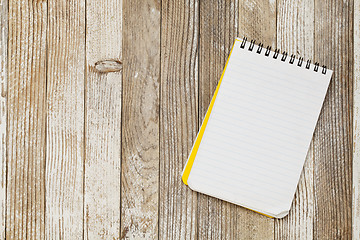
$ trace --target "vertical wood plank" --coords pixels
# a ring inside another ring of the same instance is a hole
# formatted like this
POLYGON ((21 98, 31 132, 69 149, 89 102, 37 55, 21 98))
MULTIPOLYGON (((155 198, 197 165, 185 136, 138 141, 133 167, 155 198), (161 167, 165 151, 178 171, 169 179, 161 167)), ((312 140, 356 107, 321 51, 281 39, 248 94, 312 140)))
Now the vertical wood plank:
POLYGON ((44 239, 44 198, 45 194, 44 183, 45 141, 45 131, 46 109, 45 101, 46 89, 46 46, 47 4, 43 1, 9 1, 9 24, 8 67, 9 71, 8 92, 8 135, 7 196, 6 239, 44 239))
POLYGON ((83 239, 83 192, 84 178, 83 172, 84 164, 84 96, 85 40, 85 1, 49 0, 48 13, 48 41, 47 101, 48 107, 47 124, 46 155, 46 239, 83 239))
MULTIPOLYGON (((258 43, 262 42, 265 46, 270 45, 274 49, 276 45, 276 1, 272 0, 239 0, 239 36, 241 37, 245 36, 249 41, 253 39, 258 43)), ((239 208, 236 213, 237 215, 237 230, 236 239, 274 239, 274 220, 249 210, 243 208, 239 208)))
POLYGON ((122 51, 122 0, 107 0, 103 1, 87 0, 86 5, 86 64, 87 78, 85 92, 86 99, 85 112, 85 198, 84 235, 85 239, 118 239, 120 235, 120 194, 121 140, 121 101, 122 73, 121 69, 122 51))
POLYGON ((313 174, 314 166, 314 160, 313 143, 311 143, 303 170, 298 185, 292 205, 289 214, 284 218, 275 220, 275 239, 313 239, 314 209, 314 183, 313 185, 314 178, 313 174))
MULTIPOLYGON (((283 51, 287 51, 289 55, 296 54, 297 58, 304 57, 305 61, 308 59, 312 60, 314 57, 314 0, 288 1, 282 0, 278 2, 277 13, 277 47, 283 51)), ((314 188, 313 181, 314 161, 313 142, 310 146, 303 170, 289 215, 282 219, 275 220, 275 239, 313 239, 314 204, 314 188)))
POLYGON ((123 13, 124 19, 123 26, 124 30, 123 41, 123 85, 122 130, 121 199, 122 204, 121 211, 121 238, 144 239, 158 239, 159 169, 159 111, 160 57, 160 17, 161 3, 157 0, 125 0, 123 6, 123 13))
POLYGON ((249 40, 256 40, 257 43, 262 42, 265 46, 269 45, 273 47, 273 50, 276 45, 276 0, 239 0, 239 37, 241 38, 245 36, 249 40))
POLYGON ((352 16, 353 6, 353 1, 333 1, 329 0, 323 1, 315 0, 315 60, 325 65, 334 70, 332 80, 323 107, 315 134, 314 143, 315 160, 314 165, 315 208, 314 231, 314 239, 351 239, 351 228, 352 178, 352 107, 353 63, 353 44, 351 39, 353 28, 352 16))
POLYGON ((161 29, 163 29, 161 36, 161 74, 160 143, 160 213, 159 239, 196 239, 197 217, 197 194, 181 182, 181 174, 197 132, 198 122, 198 62, 199 14, 199 2, 195 0, 176 1, 168 0, 162 0, 162 22, 161 29))
POLYGON ((0 0, 0 172, 1 176, 0 181, 0 239, 5 239, 5 230, 6 208, 6 157, 7 145, 6 147, 7 140, 7 136, 6 132, 7 128, 7 87, 8 71, 7 56, 8 31, 8 0, 0 0))
POLYGON ((354 53, 354 83, 353 114, 353 157, 352 161, 353 173, 353 181, 352 204, 352 233, 353 239, 360 239, 360 143, 360 79, 360 0, 354 0, 354 32, 353 36, 354 46, 353 45, 354 53))
MULTIPOLYGON (((226 0, 212 0, 204 2, 200 1, 200 32, 199 55, 199 124, 201 124, 205 115, 214 92, 219 80, 229 54, 234 41, 238 35, 239 15, 239 2, 226 0)), ((237 225, 236 219, 239 207, 224 201, 199 193, 198 200, 198 239, 236 239, 237 225)))

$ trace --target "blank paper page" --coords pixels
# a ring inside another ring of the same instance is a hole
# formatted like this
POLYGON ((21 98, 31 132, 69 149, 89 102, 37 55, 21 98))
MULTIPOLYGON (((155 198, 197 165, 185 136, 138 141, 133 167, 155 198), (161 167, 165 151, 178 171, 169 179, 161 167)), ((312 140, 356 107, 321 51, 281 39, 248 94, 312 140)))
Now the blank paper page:
POLYGON ((284 62, 280 53, 277 59, 273 59, 274 51, 269 56, 265 56, 266 49, 262 49, 260 54, 256 52, 258 45, 254 46, 253 50, 249 51, 250 42, 246 43, 245 48, 240 48, 242 40, 237 39, 235 43, 227 65, 212 109, 194 161, 187 182, 192 189, 248 208, 273 217, 283 217, 288 213, 294 196, 307 153, 332 74, 332 70, 327 70, 326 74, 322 74, 322 67, 315 73, 313 64, 306 70, 306 61, 299 67, 297 58, 291 65, 289 55, 284 62))

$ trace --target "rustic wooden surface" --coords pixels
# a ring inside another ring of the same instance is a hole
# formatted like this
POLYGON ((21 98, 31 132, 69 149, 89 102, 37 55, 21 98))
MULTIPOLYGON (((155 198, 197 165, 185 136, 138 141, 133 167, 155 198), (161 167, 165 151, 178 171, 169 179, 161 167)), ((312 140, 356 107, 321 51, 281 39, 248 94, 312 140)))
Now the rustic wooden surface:
POLYGON ((159 109, 160 73, 160 46, 161 2, 157 0, 132 0, 123 2, 124 25, 123 32, 123 80, 122 117, 122 131, 121 208, 121 238, 138 239, 158 238, 159 206, 159 173, 159 151, 160 113, 159 109))
POLYGON ((159 239, 197 239, 197 194, 185 186, 181 180, 181 173, 196 135, 198 127, 198 94, 199 16, 199 2, 192 0, 175 1, 171 0, 163 0, 161 16, 162 20, 161 25, 162 32, 161 37, 161 53, 160 112, 160 178, 159 187, 160 191, 159 214, 159 239))
POLYGON ((122 0, 108 0, 104 1, 86 0, 86 17, 87 21, 86 28, 86 57, 85 114, 85 147, 84 190, 84 239, 116 239, 120 234, 120 199, 121 151, 121 120, 122 66, 121 62, 122 58, 122 0))
MULTIPOLYGON (((6 194, 6 239, 42 239, 45 235, 45 195, 49 193, 49 189, 45 191, 46 126, 46 104, 47 98, 46 94, 47 76, 47 3, 39 1, 8 1, 9 14, 8 29, 8 68, 7 103, 7 143, 6 166, 7 177, 6 194)), ((63 153, 60 153, 61 158, 63 153)))
POLYGON ((116 0, 45 0, 41 1, 19 0, 0 0, 0 239, 108 239, 360 239, 360 0, 302 0, 296 1, 276 0, 148 0, 144 1, 116 0), (289 215, 282 219, 274 220, 232 204, 192 191, 181 182, 181 172, 236 36, 247 37, 326 65, 335 71, 332 79, 289 215))
POLYGON ((0 0, 0 60, 0 171, 1 175, 0 182, 0 239, 5 239, 5 229, 6 207, 6 142, 7 111, 7 104, 6 100, 7 90, 7 80, 8 76, 7 59, 7 50, 8 22, 8 4, 7 0, 0 0))
POLYGON ((360 67, 360 5, 360 1, 354 1, 354 31, 353 38, 354 60, 353 97, 353 159, 352 163, 353 171, 353 176, 352 209, 352 235, 356 238, 360 238, 360 131, 360 67))
POLYGON ((78 239, 83 237, 84 223, 83 219, 84 207, 84 139, 85 135, 84 130, 84 110, 85 62, 85 0, 73 1, 66 1, 48 0, 47 54, 47 88, 46 100, 47 104, 46 115, 46 141, 45 196, 45 238, 50 239, 78 239))
MULTIPOLYGON (((306 59, 314 59, 314 0, 304 0, 293 2, 285 0, 278 1, 277 28, 277 47, 285 51, 293 53, 298 57, 302 56, 306 59)), ((302 173, 289 215, 284 218, 279 220, 275 220, 275 237, 278 239, 313 239, 314 209, 314 158, 314 152, 313 143, 311 143, 302 173)))
POLYGON ((323 110, 319 118, 318 126, 314 134, 314 201, 315 205, 314 212, 314 238, 338 239, 342 237, 351 235, 352 179, 352 124, 353 64, 353 43, 352 39, 353 31, 353 2, 349 1, 331 1, 315 0, 315 9, 314 60, 323 63, 335 71, 323 106, 323 110), (332 30, 325 28, 324 25, 332 22, 332 30))

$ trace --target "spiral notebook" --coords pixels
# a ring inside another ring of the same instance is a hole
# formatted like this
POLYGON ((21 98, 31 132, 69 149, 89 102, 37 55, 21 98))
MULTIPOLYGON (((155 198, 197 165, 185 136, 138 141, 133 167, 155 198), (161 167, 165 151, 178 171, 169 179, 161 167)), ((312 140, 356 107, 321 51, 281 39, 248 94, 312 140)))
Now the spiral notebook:
POLYGON ((245 39, 236 39, 213 97, 186 164, 182 176, 183 182, 194 190, 244 207, 270 217, 281 218, 287 215, 290 209, 307 153, 322 106, 332 74, 325 66, 320 67, 318 63, 312 65, 309 60, 305 62, 302 58, 296 59, 294 55, 288 56, 285 52, 281 54, 279 50, 271 51, 270 47, 265 48, 262 44, 256 45, 254 40, 250 42, 245 39))

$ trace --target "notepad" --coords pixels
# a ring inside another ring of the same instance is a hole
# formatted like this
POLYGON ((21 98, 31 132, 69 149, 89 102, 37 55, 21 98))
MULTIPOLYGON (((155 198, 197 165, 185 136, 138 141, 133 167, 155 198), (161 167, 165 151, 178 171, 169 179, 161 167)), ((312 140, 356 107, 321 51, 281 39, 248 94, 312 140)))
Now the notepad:
POLYGON ((236 39, 225 67, 182 174, 182 180, 193 190, 242 206, 270 217, 281 218, 287 215, 290 209, 307 153, 329 84, 332 75, 332 71, 320 66, 288 54, 277 51, 270 51, 270 47, 264 48, 262 44, 256 45, 254 40, 250 42, 245 39, 236 39))

